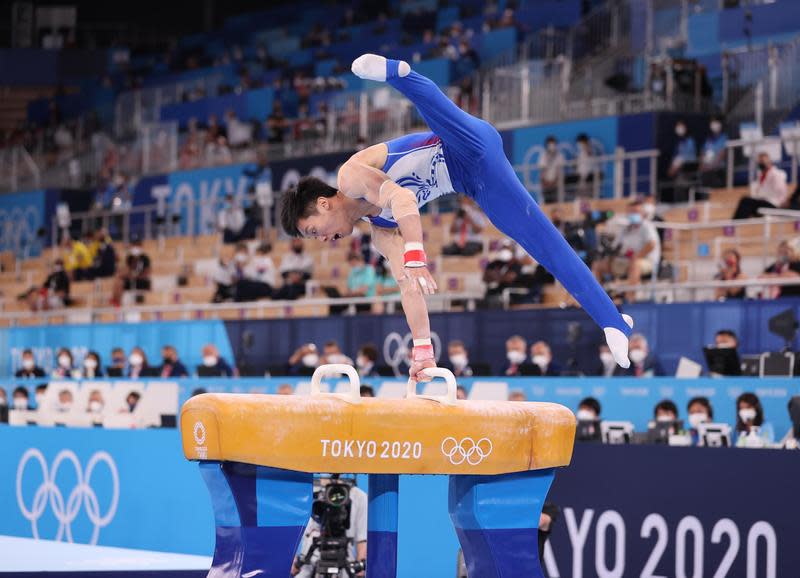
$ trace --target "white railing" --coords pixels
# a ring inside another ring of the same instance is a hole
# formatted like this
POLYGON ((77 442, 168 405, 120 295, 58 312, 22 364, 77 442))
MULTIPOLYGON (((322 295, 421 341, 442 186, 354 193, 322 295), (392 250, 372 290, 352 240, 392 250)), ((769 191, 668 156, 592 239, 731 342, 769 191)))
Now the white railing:
MULTIPOLYGON (((752 290, 790 286, 800 286, 800 278, 782 278, 772 277, 770 278, 761 278, 725 281, 718 280, 676 282, 654 282, 643 284, 611 283, 605 285, 606 290, 630 293, 649 294, 650 299, 654 299, 656 293, 664 294, 672 301, 680 301, 678 295, 682 292, 689 296, 684 301, 698 301, 698 291, 713 291, 717 289, 745 288, 747 290, 752 290)), ((748 291, 748 297, 761 298, 760 294, 748 291)))
POLYGON ((731 189, 734 185, 735 172, 746 168, 748 184, 756 179, 757 169, 757 157, 760 152, 769 152, 777 148, 777 152, 781 154, 785 151, 790 159, 788 178, 790 182, 797 183, 799 170, 800 156, 800 135, 788 137, 768 137, 758 140, 746 140, 740 139, 729 141, 726 148, 726 186, 731 189), (736 164, 736 159, 743 158, 746 164, 736 164))

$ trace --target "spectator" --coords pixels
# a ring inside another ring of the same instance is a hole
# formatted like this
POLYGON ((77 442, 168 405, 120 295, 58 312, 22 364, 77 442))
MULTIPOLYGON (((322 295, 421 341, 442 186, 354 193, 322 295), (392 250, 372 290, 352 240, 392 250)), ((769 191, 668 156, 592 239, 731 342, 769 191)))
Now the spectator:
MULTIPOLYGON (((115 306, 120 306, 122 297, 124 291, 150 291, 151 287, 151 261, 148 255, 144 253, 142 246, 141 240, 137 239, 132 242, 126 260, 126 265, 119 276, 115 279, 112 298, 112 304, 115 306)), ((141 296, 137 294, 136 302, 141 302, 141 296)))
POLYGON ((126 405, 118 411, 120 413, 129 414, 133 414, 141 398, 141 394, 136 391, 131 391, 126 398, 126 405))
POLYGON ((695 141, 688 133, 687 126, 683 120, 679 120, 676 124, 675 129, 675 133, 678 139, 667 175, 673 181, 673 200, 680 200, 685 197, 688 198, 688 189, 694 181, 697 168, 697 149, 695 141))
MULTIPOLYGON (((715 280, 731 281, 732 280, 743 280, 747 277, 742 273, 741 266, 741 256, 737 249, 726 249, 723 255, 723 259, 719 266, 719 271, 715 277, 715 280)), ((718 300, 741 299, 745 297, 745 287, 720 287, 715 290, 715 295, 718 300)))
POLYGON ((365 397, 374 398, 375 394, 374 390, 372 386, 367 384, 362 384, 360 387, 360 396, 365 397))
POLYGON ((202 349, 202 365, 198 366, 198 376, 203 377, 231 377, 235 376, 236 372, 220 355, 216 346, 212 344, 206 344, 202 349))
POLYGON ((738 338, 735 332, 729 329, 721 329, 715 335, 715 347, 721 349, 729 348, 734 349, 738 349, 738 338))
POLYGON ((601 404, 595 397, 586 397, 579 402, 576 414, 577 419, 583 421, 593 421, 601 419, 601 404))
POLYGON ((222 303, 233 299, 236 285, 236 267, 235 258, 231 257, 229 252, 223 249, 216 262, 211 277, 216 287, 214 295, 212 297, 212 303, 222 303))
POLYGON ((331 340, 324 344, 323 350, 323 354, 320 360, 320 365, 329 364, 339 364, 354 365, 353 360, 343 353, 340 348, 337 341, 331 340))
POLYGON ((456 396, 457 400, 467 400, 468 396, 467 397, 467 392, 464 386, 458 385, 457 384, 456 396))
POLYGON ((561 365, 553 361, 551 348, 547 342, 541 340, 534 343, 531 347, 530 351, 532 364, 538 369, 539 375, 546 376, 560 376, 562 370, 561 365))
POLYGON ((525 339, 519 335, 515 335, 506 340, 506 355, 507 361, 501 370, 501 375, 510 376, 521 376, 520 368, 524 363, 527 357, 526 351, 527 349, 527 343, 525 339))
POLYGON ((59 309, 72 303, 69 296, 70 290, 70 280, 64 269, 63 262, 60 258, 53 263, 52 270, 41 287, 33 287, 24 293, 19 295, 18 299, 27 301, 28 305, 32 311, 59 309))
POLYGON ((737 414, 735 430, 736 434, 736 446, 762 447, 774 442, 774 430, 772 424, 765 420, 763 408, 759 398, 753 393, 747 392, 740 394, 736 401, 737 414))
POLYGON ((189 377, 189 372, 183 363, 179 360, 178 353, 175 347, 171 345, 164 345, 161 350, 162 356, 162 364, 159 370, 160 377, 165 378, 176 378, 189 377))
POLYGON ((520 278, 522 271, 522 266, 515 253, 513 242, 505 238, 501 244, 501 248, 492 261, 488 263, 484 271, 483 280, 486 285, 486 298, 489 303, 499 303, 505 290, 521 286, 520 278))
POLYGON ((596 162, 589 137, 585 133, 581 133, 576 137, 577 153, 575 164, 575 180, 576 188, 575 192, 577 197, 594 197, 594 192, 593 187, 595 178, 596 162))
POLYGON ((377 372, 376 365, 379 355, 379 353, 375 345, 371 343, 365 343, 358 351, 356 361, 356 366, 358 371, 359 377, 363 379, 373 377, 378 377, 379 373, 377 372))
POLYGON ((601 344, 598 349, 599 363, 595 371, 595 375, 605 377, 611 377, 614 375, 617 365, 616 361, 611 353, 610 348, 605 344, 601 344))
MULTIPOLYGON (((619 255, 594 260, 593 269, 598 279, 602 281, 604 277, 610 276, 614 278, 625 277, 627 285, 640 285, 642 276, 649 276, 657 272, 661 257, 661 242, 657 231, 652 222, 644 217, 644 204, 637 200, 628 205, 628 224, 616 238, 615 243, 619 248, 619 255)), ((634 299, 636 293, 630 292, 627 297, 630 302, 634 299)))
POLYGON ((508 401, 514 402, 527 401, 527 398, 523 391, 519 390, 512 390, 508 396, 508 401))
POLYGON ((789 193, 786 172, 773 165, 772 161, 768 153, 762 152, 757 156, 758 179, 750 184, 750 196, 741 198, 734 214, 733 219, 744 219, 760 216, 758 212, 759 208, 784 208, 789 200, 789 193))
POLYGON ((287 383, 279 385, 276 391, 276 394, 281 395, 293 395, 294 391, 291 385, 287 383))
POLYGON ((656 357, 650 352, 647 340, 642 334, 636 333, 630 336, 629 347, 629 356, 631 363, 629 368, 616 367, 614 376, 645 377, 662 376, 664 374, 660 364, 656 357))
POLYGON ((52 372, 52 377, 59 378, 70 378, 72 377, 74 362, 72 354, 70 350, 66 348, 60 348, 57 354, 57 366, 52 372))
POLYGON ((235 149, 243 148, 250 144, 252 139, 252 127, 250 124, 240 121, 233 110, 229 109, 225 114, 225 118, 227 126, 227 133, 230 146, 235 149))
POLYGON ((103 376, 102 366, 99 354, 94 351, 89 351, 84 358, 83 363, 83 368, 82 377, 86 379, 92 379, 103 376))
POLYGON ((91 279, 112 277, 116 271, 116 252, 110 237, 105 229, 101 229, 96 232, 94 242, 96 246, 93 253, 94 257, 90 271, 90 275, 91 279))
POLYGON ((64 268, 66 272, 72 280, 86 280, 91 278, 90 272, 93 262, 92 256, 87 246, 81 240, 73 240, 68 236, 63 239, 62 246, 64 250, 64 268))
POLYGON ((697 445, 699 440, 698 431, 699 424, 713 422, 713 409, 709 400, 705 397, 694 397, 688 402, 687 407, 688 422, 690 427, 689 431, 691 436, 693 445, 697 445))
POLYGON ((29 393, 26 387, 18 386, 13 390, 12 399, 12 404, 11 409, 18 411, 28 411, 32 409, 29 398, 29 393))
POLYGON ((36 404, 36 408, 37 410, 41 408, 44 401, 44 399, 48 385, 49 384, 40 384, 35 387, 34 396, 36 404))
POLYGON ((124 377, 126 370, 126 356, 124 350, 119 347, 114 347, 111 352, 111 357, 112 361, 111 365, 107 367, 107 373, 109 377, 124 377))
POLYGON ((221 135, 213 140, 207 142, 204 152, 206 163, 210 166, 217 166, 231 164, 233 160, 226 137, 221 135))
MULTIPOLYGON (((369 264, 365 263, 363 256, 360 252, 351 252, 348 256, 348 262, 351 268, 347 280, 347 297, 374 297, 376 293, 377 281, 374 268, 369 264)), ((356 310, 360 312, 367 312, 371 311, 371 303, 357 305, 356 310)))
POLYGON ((701 181, 704 186, 716 188, 725 187, 725 177, 727 137, 722 130, 722 123, 720 119, 716 117, 712 117, 710 124, 710 133, 704 144, 699 168, 701 181))
POLYGON ((241 302, 251 301, 270 297, 276 284, 276 269, 270 254, 272 247, 268 242, 264 242, 259 245, 255 256, 248 261, 242 271, 243 277, 236 283, 236 301, 241 302))
POLYGON ((59 413, 68 413, 71 411, 74 401, 72 392, 68 389, 62 389, 58 394, 58 399, 55 407, 55 411, 59 413))
POLYGON ((246 221, 246 215, 239 199, 229 192, 225 196, 222 210, 218 216, 218 228, 223 234, 223 243, 228 244, 238 243, 241 239, 241 234, 245 227, 246 221))
POLYGON ((288 360, 288 371, 290 375, 301 375, 308 376, 312 375, 314 370, 320 365, 320 358, 316 345, 312 343, 306 343, 297 348, 288 360))
POLYGON ((98 390, 92 390, 89 395, 86 411, 88 413, 98 416, 102 413, 105 405, 102 393, 98 390))
POLYGON ((552 202, 557 200, 560 183, 563 177, 563 169, 565 162, 563 154, 559 151, 557 141, 555 137, 551 135, 546 138, 545 145, 545 150, 540 154, 538 164, 541 193, 540 202, 552 202))
POLYGON ((766 269, 759 278, 770 278, 797 279, 797 284, 789 285, 766 287, 765 292, 767 297, 774 299, 782 297, 793 297, 800 296, 800 253, 797 246, 800 246, 800 240, 794 239, 790 241, 782 240, 777 248, 777 258, 775 262, 766 269))
POLYGON ((450 227, 451 243, 442 248, 442 255, 474 256, 481 251, 483 244, 481 234, 486 225, 486 221, 481 212, 468 197, 461 195, 459 199, 459 208, 450 227))
POLYGON ((673 401, 666 399, 655 405, 654 412, 654 418, 656 422, 673 422, 678 420, 678 411, 677 407, 673 401))
POLYGON ((128 357, 128 365, 129 363, 127 377, 138 378, 147 376, 150 372, 149 364, 145 353, 143 349, 137 346, 131 349, 131 353, 128 357))
POLYGON ((376 293, 379 295, 389 295, 399 293, 399 287, 395 278, 392 274, 385 260, 381 259, 375 264, 376 280, 376 293))
POLYGON ((445 366, 453 372, 454 376, 458 378, 463 377, 473 377, 473 371, 469 361, 468 352, 462 340, 454 340, 449 342, 448 347, 448 355, 449 367, 445 366))
POLYGON ((284 255, 281 262, 279 270, 284 280, 284 286, 277 292, 276 299, 297 299, 305 294, 305 282, 311 278, 313 267, 313 261, 311 257, 304 252, 304 244, 302 239, 294 237, 291 241, 291 252, 284 255))
POLYGON ((267 142, 271 144, 280 144, 284 142, 286 132, 289 127, 289 122, 285 117, 282 108, 282 102, 278 99, 274 99, 272 110, 266 121, 267 135, 267 142))
POLYGON ((26 349, 22 352, 21 369, 17 370, 14 377, 21 378, 31 378, 35 377, 38 378, 46 376, 44 370, 35 363, 33 352, 31 349, 26 349))
POLYGON ((193 397, 207 393, 207 389, 200 387, 193 389, 189 397, 193 397))

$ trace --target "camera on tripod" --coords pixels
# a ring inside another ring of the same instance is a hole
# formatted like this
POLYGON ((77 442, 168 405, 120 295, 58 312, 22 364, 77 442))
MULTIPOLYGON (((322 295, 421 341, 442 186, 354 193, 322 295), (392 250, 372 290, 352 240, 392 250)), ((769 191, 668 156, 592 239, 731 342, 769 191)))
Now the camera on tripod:
POLYGON ((350 525, 352 503, 350 495, 356 480, 339 478, 338 473, 328 478, 321 477, 315 480, 314 491, 314 501, 312 507, 312 518, 319 526, 319 535, 313 538, 311 545, 306 553, 298 555, 296 562, 298 568, 308 565, 312 566, 312 576, 316 578, 329 578, 343 576, 352 577, 365 570, 365 562, 348 560, 352 540, 346 535, 350 525), (319 554, 315 559, 314 553, 319 554))

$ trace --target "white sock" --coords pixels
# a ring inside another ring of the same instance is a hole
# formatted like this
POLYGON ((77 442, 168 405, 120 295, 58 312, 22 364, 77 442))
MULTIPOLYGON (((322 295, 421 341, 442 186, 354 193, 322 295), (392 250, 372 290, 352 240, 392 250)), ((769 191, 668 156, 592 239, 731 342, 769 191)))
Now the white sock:
MULTIPOLYGON (((387 73, 387 59, 383 56, 372 54, 364 54, 353 61, 351 68, 352 72, 357 76, 364 79, 383 82, 386 81, 387 73)), ((403 77, 409 74, 411 69, 407 62, 403 61, 399 61, 398 68, 398 75, 403 77)))

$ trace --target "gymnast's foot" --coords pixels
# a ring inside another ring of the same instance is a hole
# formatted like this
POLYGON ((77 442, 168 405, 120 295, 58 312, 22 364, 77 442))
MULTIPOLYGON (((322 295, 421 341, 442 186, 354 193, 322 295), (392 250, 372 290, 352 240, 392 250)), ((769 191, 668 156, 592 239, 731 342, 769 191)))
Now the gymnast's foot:
MULTIPOLYGON (((606 327, 604 331, 609 349, 618 365, 623 368, 630 368, 630 360, 628 356, 628 348, 629 342, 628 338, 623 332, 616 328, 606 327)), ((624 314, 622 316, 626 324, 631 328, 633 327, 633 320, 631 316, 624 314)))
POLYGON ((373 54, 364 54, 353 61, 351 68, 352 72, 357 76, 364 79, 383 82, 389 79, 406 76, 410 73, 411 69, 408 63, 404 61, 388 59, 382 56, 373 54))

